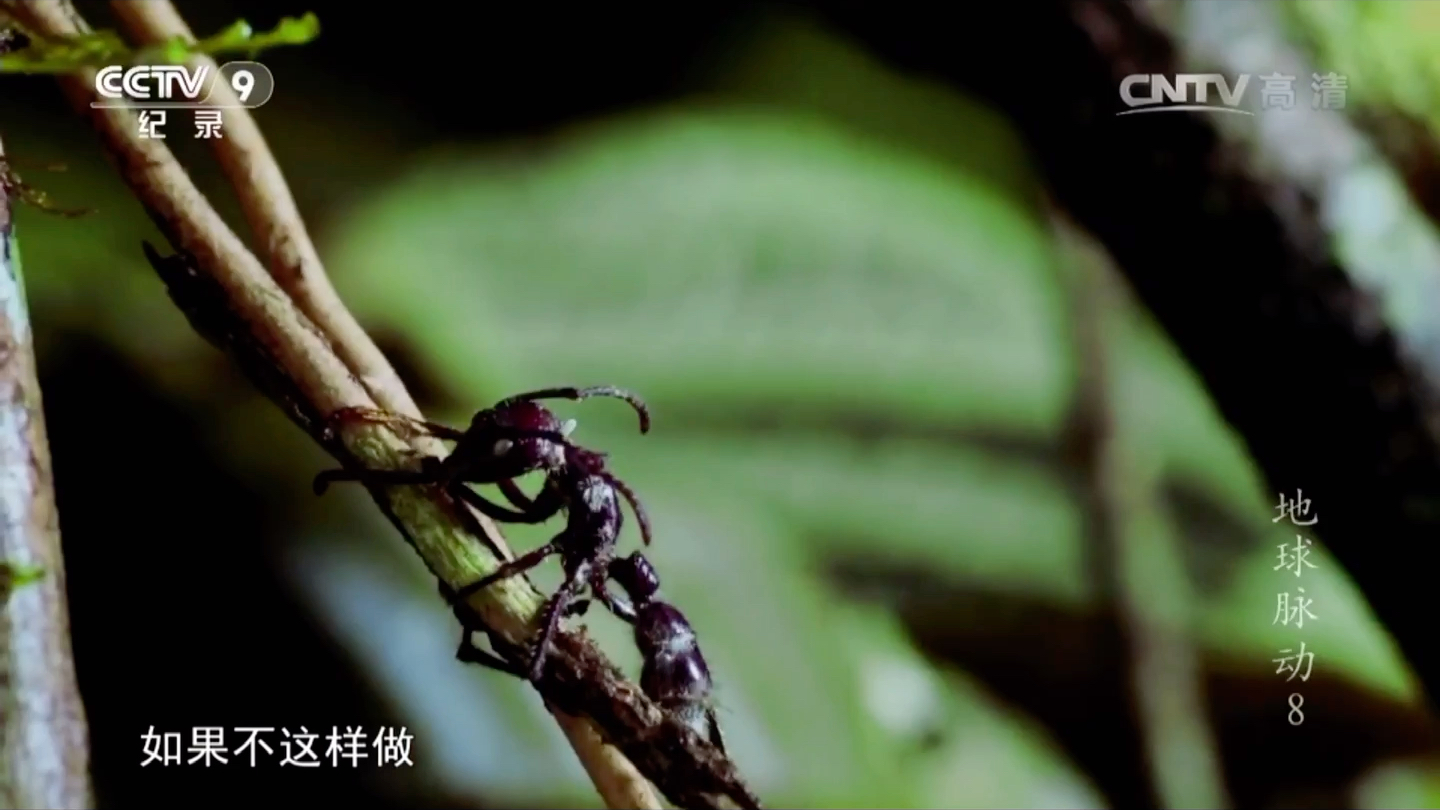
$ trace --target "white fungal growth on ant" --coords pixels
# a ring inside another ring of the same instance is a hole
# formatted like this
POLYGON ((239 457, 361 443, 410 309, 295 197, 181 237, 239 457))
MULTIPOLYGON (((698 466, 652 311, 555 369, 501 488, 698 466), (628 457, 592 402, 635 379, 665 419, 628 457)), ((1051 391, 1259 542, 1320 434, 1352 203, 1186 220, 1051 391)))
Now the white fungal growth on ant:
POLYGON ((615 494, 612 488, 599 476, 591 476, 581 490, 583 494, 583 501, 586 508, 592 511, 599 511, 611 508, 615 505, 615 494))

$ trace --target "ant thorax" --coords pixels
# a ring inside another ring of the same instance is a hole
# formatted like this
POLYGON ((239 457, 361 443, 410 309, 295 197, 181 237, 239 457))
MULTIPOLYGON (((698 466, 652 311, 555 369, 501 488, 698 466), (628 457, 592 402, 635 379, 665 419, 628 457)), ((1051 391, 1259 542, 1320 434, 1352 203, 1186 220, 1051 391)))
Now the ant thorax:
POLYGON ((613 543, 618 537, 621 520, 619 499, 614 488, 604 476, 591 474, 583 477, 576 484, 574 494, 578 499, 577 509, 573 510, 582 513, 583 519, 602 542, 613 543))
MULTIPOLYGON (((541 439, 540 444, 540 453, 545 467, 552 470, 560 471, 565 469, 567 465, 567 448, 563 444, 541 439)), ((574 418, 561 422, 557 422, 552 426, 547 426, 547 429, 555 429, 562 435, 567 437, 576 430, 577 422, 574 418)))
POLYGON ((583 479, 579 485, 578 489, 582 496, 584 507, 593 512, 599 512, 618 507, 618 501, 613 487, 603 477, 596 475, 590 475, 583 479))

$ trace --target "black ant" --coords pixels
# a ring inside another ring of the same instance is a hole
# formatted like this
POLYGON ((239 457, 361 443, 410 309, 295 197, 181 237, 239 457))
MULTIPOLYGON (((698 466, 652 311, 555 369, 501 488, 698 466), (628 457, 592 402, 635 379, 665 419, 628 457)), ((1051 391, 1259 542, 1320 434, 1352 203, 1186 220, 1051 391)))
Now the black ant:
MULTIPOLYGON (((725 743, 711 699, 713 681, 693 628, 679 609, 659 598, 660 580, 652 565, 641 553, 635 552, 627 557, 611 560, 606 569, 608 579, 615 581, 628 594, 629 602, 612 599, 604 588, 604 583, 592 584, 592 590, 610 610, 633 627, 635 640, 643 659, 640 683, 643 692, 661 708, 725 753, 725 743)), ((521 677, 525 675, 518 667, 474 645, 467 629, 455 656, 463 662, 479 664, 521 677)), ((581 598, 566 606, 565 614, 579 616, 587 612, 590 602, 581 598)), ((457 615, 468 628, 464 616, 457 610, 457 615)))
POLYGON ((563 445, 564 465, 551 470, 539 495, 532 501, 519 491, 505 493, 523 512, 528 522, 541 522, 564 508, 568 516, 566 527, 547 543, 499 566, 493 573, 459 589, 454 596, 459 600, 502 580, 529 571, 551 555, 560 555, 565 577, 562 584, 541 609, 541 630, 531 653, 527 673, 530 681, 539 681, 548 647, 573 602, 588 585, 594 596, 619 616, 626 607, 612 599, 605 586, 623 521, 619 499, 622 495, 634 510, 644 543, 650 543, 649 519, 633 492, 604 468, 605 455, 567 443, 563 445))
MULTIPOLYGON (((708 666, 699 646, 696 633, 680 609, 659 598, 660 578, 649 561, 638 551, 609 563, 607 574, 629 595, 632 610, 612 611, 633 625, 636 644, 643 657, 640 685, 645 694, 723 752, 725 743, 710 699, 713 683, 708 666)), ((580 616, 588 607, 588 602, 580 602, 571 611, 580 616)))
POLYGON ((352 480, 375 484, 439 484, 496 521, 540 524, 564 509, 568 515, 567 526, 548 543, 505 563, 489 575, 450 594, 452 603, 499 581, 526 572, 551 555, 560 555, 566 576, 563 584, 541 609, 541 631, 529 658, 529 680, 539 681, 548 648, 570 603, 588 585, 611 610, 623 609, 614 605, 603 585, 624 520, 618 498, 623 496, 633 508, 645 544, 652 542, 649 519, 634 492, 605 468, 605 455, 575 445, 566 438, 574 423, 562 426, 549 410, 534 403, 535 399, 559 397, 582 399, 591 396, 614 396, 628 401, 640 415, 642 433, 649 431, 648 411, 639 397, 614 387, 549 389, 511 397, 476 415, 466 431, 374 411, 340 412, 340 417, 401 424, 457 443, 453 452, 443 460, 429 459, 420 471, 325 470, 315 478, 316 493, 323 493, 331 481, 352 480), (533 501, 510 479, 541 468, 548 473, 543 488, 533 501), (495 483, 519 512, 492 503, 465 483, 495 483))
MULTIPOLYGON (((323 470, 312 482, 316 495, 324 495, 331 483, 339 481, 362 481, 372 484, 438 484, 448 488, 455 483, 497 484, 508 500, 525 511, 517 512, 493 502, 466 486, 453 491, 487 517, 504 522, 539 523, 554 515, 558 508, 538 518, 526 508, 530 501, 511 480, 537 470, 553 471, 565 467, 564 449, 575 424, 571 419, 563 423, 537 400, 561 398, 579 400, 595 397, 614 397, 628 402, 639 415, 641 433, 648 433, 650 421, 648 409, 638 395, 609 385, 584 388, 569 387, 539 390, 509 397, 475 414, 466 430, 373 409, 345 408, 331 415, 329 432, 333 435, 335 422, 360 421, 379 423, 456 443, 452 452, 443 459, 424 458, 420 470, 323 470)), ((641 527, 649 543, 648 521, 641 519, 641 527)))

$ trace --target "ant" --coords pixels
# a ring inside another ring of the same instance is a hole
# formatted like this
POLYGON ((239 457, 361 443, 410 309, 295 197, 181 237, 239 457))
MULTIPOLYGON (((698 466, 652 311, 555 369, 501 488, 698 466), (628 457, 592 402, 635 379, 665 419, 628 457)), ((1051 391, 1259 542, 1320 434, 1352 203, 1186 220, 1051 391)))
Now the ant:
POLYGON ((505 492, 528 522, 542 522, 563 509, 568 515, 566 527, 549 542, 499 566, 494 572, 456 591, 455 599, 462 599, 497 582, 529 571, 554 554, 560 557, 565 576, 564 582, 542 607, 540 615, 541 630, 529 657, 528 677, 532 682, 540 680, 545 656, 564 616, 569 615, 571 605, 588 584, 595 597, 618 615, 627 608, 612 598, 605 586, 623 521, 619 499, 622 495, 631 505, 640 527, 643 542, 648 545, 651 539, 647 514, 632 491, 605 468, 605 455, 566 442, 562 446, 564 465, 551 470, 539 495, 532 501, 517 489, 505 492))
POLYGON ((568 606, 587 584, 610 609, 617 610, 605 588, 606 576, 623 523, 620 496, 631 504, 645 544, 652 542, 649 518, 633 491, 605 468, 606 455, 574 445, 568 438, 574 422, 561 425, 555 415, 533 400, 560 397, 579 400, 592 396, 611 396, 628 401, 640 416, 641 433, 649 432, 649 411, 636 395, 613 387, 547 389, 508 398, 477 414, 466 431, 374 411, 339 412, 340 417, 401 424, 456 443, 454 450, 442 460, 427 459, 420 470, 326 470, 315 477, 316 494, 323 493, 332 481, 350 480, 376 484, 439 484, 492 519, 509 522, 540 524, 563 510, 568 514, 566 527, 548 543, 505 563, 489 575, 448 595, 452 604, 499 581, 526 572, 551 555, 560 555, 565 574, 564 583, 546 602, 541 612, 541 632, 529 657, 528 676, 532 682, 540 679, 546 654, 568 606), (533 501, 510 479, 542 468, 547 474, 543 488, 533 501), (495 483, 519 512, 492 503, 465 483, 495 483))
MULTIPOLYGON (((312 481, 315 494, 324 495, 331 483, 339 481, 361 481, 372 484, 437 484, 448 488, 487 517, 504 522, 539 523, 552 516, 558 509, 540 517, 502 507, 467 487, 451 488, 456 483, 496 484, 511 503, 524 510, 529 501, 511 479, 542 469, 553 472, 565 466, 564 448, 576 424, 574 420, 561 421, 538 400, 563 398, 577 401, 594 397, 611 397, 625 400, 639 415, 641 433, 648 433, 650 422, 648 408, 636 394, 615 387, 597 386, 585 388, 566 387, 538 390, 509 397, 475 414, 465 430, 369 408, 344 408, 332 415, 328 432, 333 434, 336 421, 362 421, 385 424, 456 443, 451 453, 443 459, 425 457, 420 470, 324 470, 312 481)), ((648 521, 640 521, 649 543, 648 521)))
MULTIPOLYGON (((628 603, 609 596, 602 583, 591 585, 597 596, 616 615, 633 626, 636 644, 644 660, 640 680, 641 689, 652 701, 726 754, 725 743, 711 699, 713 681, 693 628, 679 609, 659 598, 660 580, 651 563, 638 551, 627 557, 611 560, 606 569, 607 578, 619 584, 629 597, 628 603)), ((521 669, 474 645, 468 630, 463 635, 456 657, 463 662, 478 664, 523 677, 521 669)), ((580 616, 587 612, 590 601, 575 600, 565 608, 566 615, 580 616)), ((465 617, 457 610, 464 626, 465 617)))
MULTIPOLYGON (((607 575, 627 593, 631 605, 618 611, 607 602, 607 607, 633 626, 636 644, 644 660, 640 680, 642 691, 661 707, 675 714, 678 719, 725 754, 725 743, 710 699, 713 681, 693 628, 679 608, 659 598, 660 578, 650 562, 638 550, 627 557, 614 560, 608 565, 607 575)), ((575 615, 582 615, 590 604, 582 600, 570 610, 575 615)))

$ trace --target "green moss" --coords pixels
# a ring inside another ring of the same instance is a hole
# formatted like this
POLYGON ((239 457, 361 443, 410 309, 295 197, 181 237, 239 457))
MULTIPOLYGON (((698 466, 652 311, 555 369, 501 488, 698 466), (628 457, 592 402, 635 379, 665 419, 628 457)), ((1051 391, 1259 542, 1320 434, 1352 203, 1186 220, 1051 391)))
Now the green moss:
POLYGON ((1433 4, 1380 2, 1368 0, 1337 4, 1326 0, 1294 0, 1281 6, 1290 29, 1316 55, 1318 71, 1334 71, 1348 77, 1351 94, 1362 104, 1392 105, 1427 121, 1434 131, 1440 132, 1440 54, 1433 46, 1435 34, 1440 30, 1440 16, 1433 4))
POLYGON ((18 588, 37 582, 45 576, 45 570, 39 567, 16 564, 5 562, 0 562, 0 598, 6 598, 18 588))
POLYGON ((31 41, 26 47, 0 57, 0 72, 36 74, 63 73, 86 67, 99 67, 113 64, 178 63, 197 53, 214 56, 237 53, 251 57, 268 48, 309 43, 319 34, 319 21, 312 11, 298 18, 285 17, 270 31, 256 33, 246 21, 240 20, 213 35, 192 44, 177 38, 164 43, 139 49, 130 48, 116 32, 105 30, 60 39, 46 38, 21 29, 31 41))

